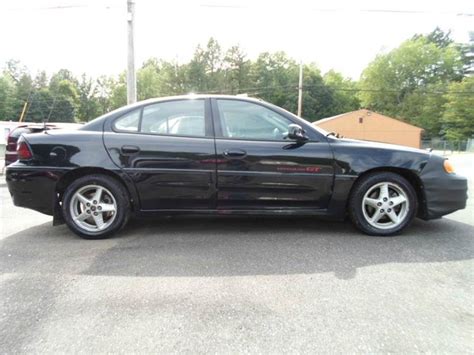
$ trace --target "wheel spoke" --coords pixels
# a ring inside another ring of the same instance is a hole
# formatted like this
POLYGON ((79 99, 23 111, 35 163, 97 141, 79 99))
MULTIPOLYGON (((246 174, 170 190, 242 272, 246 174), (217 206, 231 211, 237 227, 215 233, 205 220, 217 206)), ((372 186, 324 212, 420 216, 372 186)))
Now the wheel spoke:
POLYGON ((393 204, 392 206, 394 207, 399 205, 407 201, 406 197, 400 195, 395 197, 394 197, 390 199, 390 203, 391 201, 393 204))
POLYGON ((398 224, 400 220, 399 221, 399 216, 396 214, 394 210, 390 210, 392 211, 387 213, 387 214, 390 219, 394 224, 398 224))
POLYGON ((383 213, 379 210, 381 209, 377 209, 370 219, 374 223, 376 223, 383 217, 385 213, 383 213))
POLYGON ((116 210, 115 205, 113 204, 106 203, 102 203, 98 206, 101 208, 101 212, 115 212, 116 210))
POLYGON ((89 204, 91 201, 81 194, 79 193, 77 193, 76 196, 80 202, 86 206, 88 202, 89 204))
POLYGON ((379 201, 378 199, 375 199, 367 197, 364 201, 366 205, 370 206, 374 208, 378 208, 377 203, 378 205, 379 201))
POLYGON ((92 199, 96 201, 98 202, 96 203, 100 203, 101 198, 103 189, 101 187, 97 187, 96 191, 92 199))
POLYGON ((100 230, 104 228, 104 224, 103 217, 101 213, 96 214, 98 215, 94 215, 92 216, 97 227, 100 230))
POLYGON ((74 218, 75 221, 83 221, 89 217, 90 217, 90 214, 89 214, 84 211, 85 212, 83 212, 79 215, 75 217, 74 218))
POLYGON ((383 199, 384 198, 389 198, 389 192, 388 185, 389 184, 385 183, 380 186, 380 194, 379 198, 383 199))

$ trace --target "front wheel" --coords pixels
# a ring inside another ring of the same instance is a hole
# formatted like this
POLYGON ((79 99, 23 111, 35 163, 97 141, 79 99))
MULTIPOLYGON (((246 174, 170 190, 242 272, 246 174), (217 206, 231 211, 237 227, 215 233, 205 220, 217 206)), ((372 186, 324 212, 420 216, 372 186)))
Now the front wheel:
POLYGON ((349 215, 354 225, 363 232, 370 235, 389 236, 399 233, 410 224, 416 215, 417 207, 417 200, 416 193, 411 184, 404 178, 397 174, 389 172, 380 172, 368 175, 357 182, 351 194, 349 202, 349 215))
POLYGON ((101 239, 110 236, 122 228, 127 223, 129 212, 129 205, 128 194, 122 184, 110 177, 103 175, 88 175, 80 178, 74 181, 66 190, 62 205, 62 210, 65 221, 69 228, 75 233, 81 237, 87 239, 101 239))

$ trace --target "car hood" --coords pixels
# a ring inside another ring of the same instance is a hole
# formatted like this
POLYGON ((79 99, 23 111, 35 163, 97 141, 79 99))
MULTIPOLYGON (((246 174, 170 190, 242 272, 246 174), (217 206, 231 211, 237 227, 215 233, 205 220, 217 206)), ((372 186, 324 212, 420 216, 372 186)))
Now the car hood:
POLYGON ((404 152, 422 154, 431 155, 430 151, 421 149, 404 146, 400 145, 384 143, 372 141, 367 141, 354 139, 344 138, 338 138, 337 141, 348 144, 355 145, 363 147, 379 149, 394 151, 400 151, 404 152))

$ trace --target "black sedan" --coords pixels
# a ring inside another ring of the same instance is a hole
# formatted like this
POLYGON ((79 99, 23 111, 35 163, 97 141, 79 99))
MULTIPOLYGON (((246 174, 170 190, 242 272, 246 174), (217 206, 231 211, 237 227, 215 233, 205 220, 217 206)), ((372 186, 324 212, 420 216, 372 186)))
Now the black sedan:
POLYGON ((388 236, 400 232, 417 216, 424 219, 434 219, 465 207, 467 196, 467 180, 455 174, 448 160, 425 151, 378 143, 341 139, 316 128, 304 120, 278 107, 256 99, 228 96, 185 96, 149 100, 121 108, 94 120, 75 131, 50 131, 22 136, 18 143, 18 161, 8 166, 6 174, 7 183, 15 205, 30 208, 53 216, 53 224, 65 223, 82 238, 96 239, 112 235, 123 227, 131 216, 149 216, 178 214, 239 215, 273 215, 284 216, 315 215, 343 219, 348 216, 359 230, 370 235, 388 236))

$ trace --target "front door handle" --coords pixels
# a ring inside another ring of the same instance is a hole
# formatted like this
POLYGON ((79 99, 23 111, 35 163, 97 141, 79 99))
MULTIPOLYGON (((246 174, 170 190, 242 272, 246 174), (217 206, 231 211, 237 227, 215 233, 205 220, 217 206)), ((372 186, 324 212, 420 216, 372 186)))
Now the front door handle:
POLYGON ((139 153, 140 149, 138 146, 129 145, 125 145, 121 147, 121 150, 122 154, 127 155, 135 154, 139 153))
POLYGON ((228 158, 229 159, 242 159, 247 155, 246 151, 239 149, 228 149, 223 152, 224 157, 228 158))

